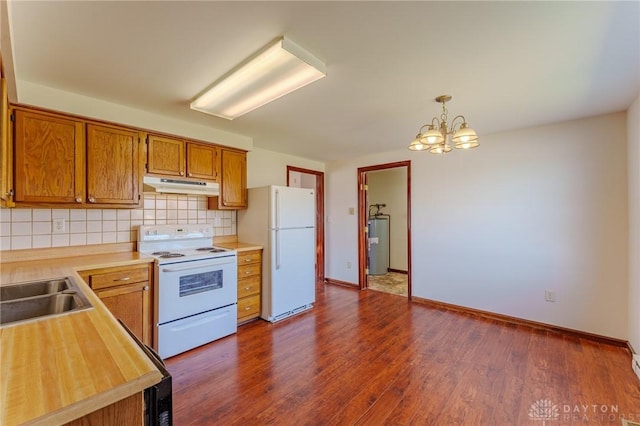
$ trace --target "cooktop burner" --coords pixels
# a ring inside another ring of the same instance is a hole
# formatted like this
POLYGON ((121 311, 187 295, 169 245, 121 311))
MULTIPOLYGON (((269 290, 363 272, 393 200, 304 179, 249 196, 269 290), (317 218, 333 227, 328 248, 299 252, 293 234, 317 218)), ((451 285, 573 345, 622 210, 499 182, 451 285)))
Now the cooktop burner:
POLYGON ((180 253, 174 253, 166 251, 161 251, 159 252, 153 252, 152 254, 153 256, 157 256, 161 258, 173 258, 186 256, 184 254, 180 253))
POLYGON ((213 253, 224 252, 228 250, 226 250, 221 248, 211 247, 200 247, 202 248, 197 248, 196 251, 205 251, 213 253))

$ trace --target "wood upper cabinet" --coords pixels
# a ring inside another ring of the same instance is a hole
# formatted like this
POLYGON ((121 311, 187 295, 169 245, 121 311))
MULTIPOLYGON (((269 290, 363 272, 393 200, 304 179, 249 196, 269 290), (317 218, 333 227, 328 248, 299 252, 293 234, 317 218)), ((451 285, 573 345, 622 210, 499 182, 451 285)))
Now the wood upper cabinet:
POLYGON ((148 135, 147 157, 147 173, 171 176, 184 176, 185 172, 185 142, 181 140, 173 139, 152 135, 148 135))
POLYGON ((142 173, 140 157, 140 134, 133 130, 87 124, 87 202, 98 204, 123 204, 138 205, 140 198, 139 190, 142 186, 142 173))
POLYGON ((14 170, 15 202, 57 203, 84 203, 85 167, 84 152, 85 147, 84 126, 82 122, 46 113, 18 110, 14 110, 14 141, 15 159, 14 170))
POLYGON ((246 159, 246 152, 221 148, 221 167, 220 190, 220 195, 216 197, 210 197, 208 201, 208 209, 232 209, 234 210, 247 208, 247 193, 246 176, 247 172, 246 159))
MULTIPOLYGON (((0 192, 0 205, 7 207, 14 207, 13 193, 11 192, 13 181, 12 147, 9 141, 10 139, 8 103, 8 97, 7 82, 0 66, 0 101, 0 192)), ((0 64, 1 62, 1 53, 0 55, 0 64)))
POLYGON ((219 167, 218 150, 216 146, 153 135, 148 135, 147 173, 166 176, 195 178, 213 181, 217 181, 219 167))
POLYGON ((217 147, 187 142, 186 147, 187 177, 190 177, 215 181, 219 180, 218 179, 219 162, 218 153, 219 151, 217 147))
POLYGON ((13 178, 14 201, 26 205, 57 205, 64 204, 75 207, 139 207, 141 200, 140 194, 144 160, 139 146, 144 135, 134 130, 84 121, 64 115, 29 109, 13 108, 13 148, 15 153, 13 178))

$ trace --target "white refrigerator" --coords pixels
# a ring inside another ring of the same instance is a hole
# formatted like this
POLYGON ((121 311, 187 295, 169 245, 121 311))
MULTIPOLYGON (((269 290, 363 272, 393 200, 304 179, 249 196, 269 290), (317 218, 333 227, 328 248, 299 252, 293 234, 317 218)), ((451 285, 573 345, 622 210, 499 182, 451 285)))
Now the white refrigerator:
POLYGON ((268 186, 248 189, 248 209, 237 211, 237 234, 239 240, 263 245, 263 258, 262 267, 263 271, 261 318, 271 322, 275 322, 311 308, 315 300, 315 264, 316 254, 315 223, 316 219, 315 198, 315 190, 311 189, 277 186, 268 186))

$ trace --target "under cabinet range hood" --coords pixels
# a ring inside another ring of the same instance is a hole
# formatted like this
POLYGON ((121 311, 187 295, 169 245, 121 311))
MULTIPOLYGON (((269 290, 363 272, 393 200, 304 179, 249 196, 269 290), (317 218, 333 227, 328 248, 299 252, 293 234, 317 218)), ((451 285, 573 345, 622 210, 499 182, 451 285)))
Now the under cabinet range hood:
POLYGON ((219 184, 214 182, 200 181, 184 180, 165 178, 150 176, 143 176, 143 192, 161 193, 184 194, 211 196, 218 196, 220 192, 219 189, 219 184))

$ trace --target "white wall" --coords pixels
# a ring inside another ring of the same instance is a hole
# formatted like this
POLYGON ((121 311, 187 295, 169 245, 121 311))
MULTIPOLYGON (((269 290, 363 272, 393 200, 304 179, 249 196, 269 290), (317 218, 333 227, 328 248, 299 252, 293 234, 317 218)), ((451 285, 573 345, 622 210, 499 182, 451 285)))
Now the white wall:
POLYGON ((640 354, 640 97, 638 97, 629 109, 627 115, 628 161, 628 171, 629 185, 628 189, 629 211, 629 296, 628 313, 629 341, 636 352, 640 354))
POLYGON ((626 122, 624 112, 609 115, 481 137, 481 147, 467 152, 456 151, 442 158, 426 153, 412 153, 404 149, 327 164, 327 277, 357 283, 357 268, 347 269, 344 262, 357 260, 357 217, 348 214, 348 208, 357 205, 356 173, 358 167, 410 159, 412 163, 412 234, 413 296, 426 298, 623 339, 628 336, 628 256, 626 122), (553 303, 544 301, 544 289, 555 290, 557 301, 553 303))
POLYGON ((247 186, 250 188, 271 185, 279 185, 286 186, 287 178, 287 165, 318 171, 324 171, 325 167, 324 163, 290 155, 262 149, 255 148, 247 154, 247 186))
POLYGON ((386 169, 367 172, 368 186, 369 205, 376 204, 386 204, 386 207, 380 209, 381 213, 389 214, 391 219, 390 222, 389 239, 390 245, 390 258, 389 267, 392 269, 407 271, 408 267, 407 232, 407 167, 398 167, 396 168, 386 169))

